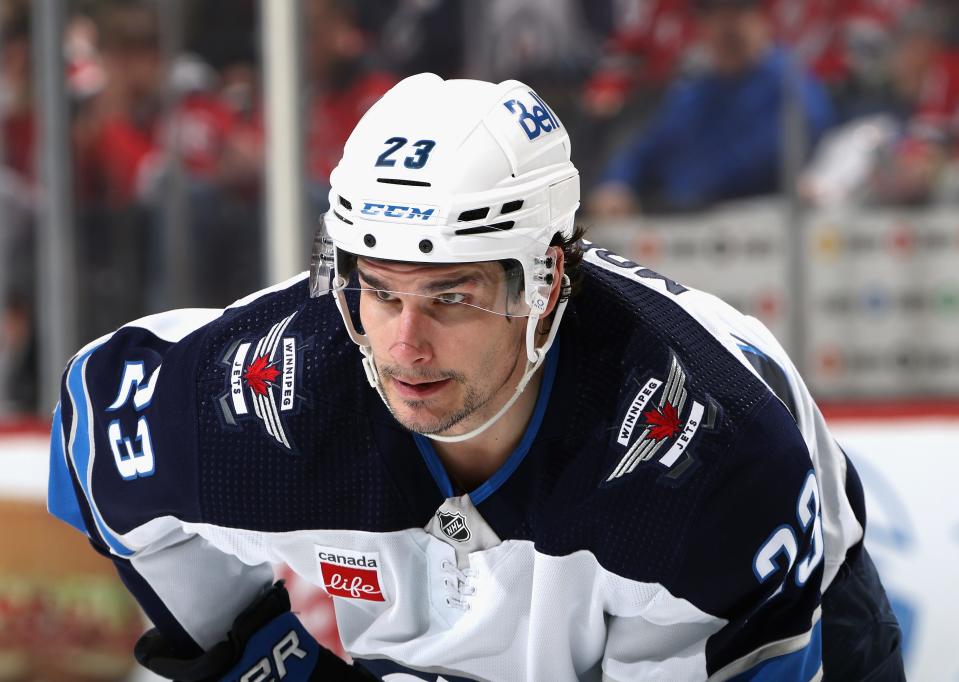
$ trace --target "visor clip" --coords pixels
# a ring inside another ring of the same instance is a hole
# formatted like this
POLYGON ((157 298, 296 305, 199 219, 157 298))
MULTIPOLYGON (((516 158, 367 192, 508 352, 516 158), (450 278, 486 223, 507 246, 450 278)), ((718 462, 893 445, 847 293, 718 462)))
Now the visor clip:
POLYGON ((330 291, 330 280, 335 270, 335 247, 333 242, 321 228, 315 237, 313 251, 310 264, 310 298, 318 298, 330 291))
POLYGON ((539 256, 533 258, 533 270, 532 277, 534 281, 551 285, 554 280, 553 270, 555 261, 552 256, 539 256))

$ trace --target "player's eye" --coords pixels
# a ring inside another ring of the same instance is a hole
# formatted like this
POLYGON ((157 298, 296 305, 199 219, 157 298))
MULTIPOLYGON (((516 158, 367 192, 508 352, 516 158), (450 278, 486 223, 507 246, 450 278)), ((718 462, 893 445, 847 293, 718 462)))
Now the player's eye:
POLYGON ((467 294, 451 292, 449 293, 443 293, 436 296, 436 300, 443 304, 448 304, 446 305, 462 303, 466 302, 467 294))
POLYGON ((397 300, 390 291, 382 290, 376 289, 378 290, 374 290, 374 294, 379 301, 388 302, 397 300))

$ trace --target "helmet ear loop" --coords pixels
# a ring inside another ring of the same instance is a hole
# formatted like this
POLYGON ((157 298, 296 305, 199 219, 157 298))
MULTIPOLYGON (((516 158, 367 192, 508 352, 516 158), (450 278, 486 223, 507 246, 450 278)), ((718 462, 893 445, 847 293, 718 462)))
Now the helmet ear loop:
POLYGON ((568 296, 563 294, 569 291, 571 284, 569 277, 563 273, 560 289, 560 295, 550 319, 541 319, 540 314, 531 314, 528 319, 526 334, 527 355, 529 362, 535 364, 545 356, 555 340, 563 316, 568 302, 568 296), (542 346, 536 348, 536 337, 542 334, 546 334, 546 338, 542 346), (545 328, 548 323, 549 327, 545 328), (540 327, 541 323, 544 327, 540 327))
POLYGON ((540 357, 539 351, 536 347, 537 330, 539 321, 539 314, 532 314, 527 318, 526 339, 526 346, 528 362, 535 365, 540 357))

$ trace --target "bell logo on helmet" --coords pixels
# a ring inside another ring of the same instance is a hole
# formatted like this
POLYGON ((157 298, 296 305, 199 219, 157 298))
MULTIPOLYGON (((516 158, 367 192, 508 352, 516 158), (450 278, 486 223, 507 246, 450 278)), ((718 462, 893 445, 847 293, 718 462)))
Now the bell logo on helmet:
POLYGON ((429 222, 434 215, 436 207, 422 207, 399 205, 386 203, 370 202, 364 202, 361 212, 363 215, 393 219, 418 220, 425 222, 429 222))
POLYGON ((548 106, 540 97, 530 90, 529 94, 536 103, 531 106, 519 100, 513 99, 508 100, 503 103, 507 110, 517 115, 518 123, 529 140, 537 139, 542 133, 549 133, 560 128, 560 123, 548 106))

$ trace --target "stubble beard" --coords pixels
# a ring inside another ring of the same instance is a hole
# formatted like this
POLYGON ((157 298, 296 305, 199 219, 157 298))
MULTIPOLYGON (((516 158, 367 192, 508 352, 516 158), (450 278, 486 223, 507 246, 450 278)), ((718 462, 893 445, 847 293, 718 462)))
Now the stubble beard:
MULTIPOLYGON (((500 392, 514 374, 520 355, 517 354, 513 364, 502 381, 483 396, 464 374, 452 371, 416 372, 416 378, 432 381, 447 379, 452 380, 465 388, 462 404, 459 408, 434 418, 429 422, 414 422, 402 417, 396 408, 395 399, 385 391, 388 406, 394 417, 408 430, 425 435, 436 435, 443 434, 478 413, 490 403, 500 392)), ((399 375, 410 377, 409 373, 400 373, 394 366, 386 365, 378 368, 379 376, 395 378, 399 375)), ((430 399, 420 400, 400 399, 403 405, 412 410, 420 409, 428 406, 430 399)))

